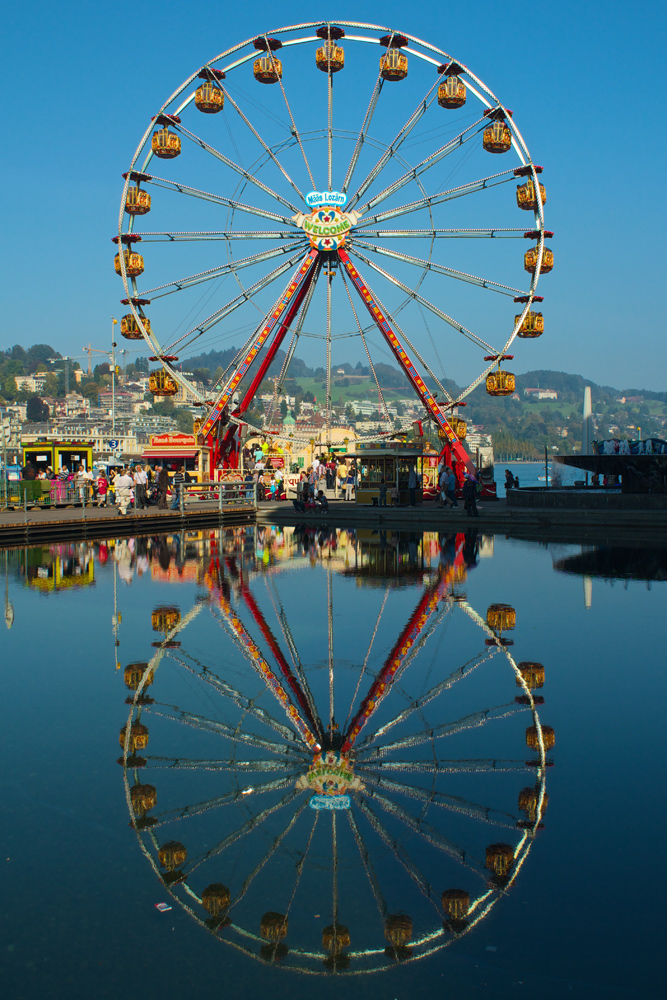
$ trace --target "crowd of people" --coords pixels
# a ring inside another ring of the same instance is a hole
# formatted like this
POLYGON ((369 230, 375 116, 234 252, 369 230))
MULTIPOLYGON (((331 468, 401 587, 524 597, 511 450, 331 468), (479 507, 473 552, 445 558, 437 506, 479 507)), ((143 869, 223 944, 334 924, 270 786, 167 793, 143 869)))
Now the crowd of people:
MULTIPOLYGON (((21 470, 22 482, 33 483, 44 480, 51 481, 50 498, 55 502, 73 501, 97 507, 116 506, 119 514, 125 516, 132 510, 139 511, 155 504, 160 509, 167 509, 168 494, 171 490, 171 510, 179 509, 183 485, 188 479, 183 465, 179 466, 171 478, 166 466, 157 465, 154 469, 147 463, 121 466, 107 470, 101 467, 94 470, 88 469, 82 464, 71 471, 68 466, 62 466, 56 474, 50 466, 37 470, 29 460, 21 470)), ((34 492, 29 500, 39 499, 34 492)))

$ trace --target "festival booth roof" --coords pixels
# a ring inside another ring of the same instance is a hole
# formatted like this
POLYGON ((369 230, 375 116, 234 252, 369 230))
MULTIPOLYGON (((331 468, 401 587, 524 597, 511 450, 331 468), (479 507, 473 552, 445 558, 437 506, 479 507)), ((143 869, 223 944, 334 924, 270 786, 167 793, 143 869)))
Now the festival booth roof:
POLYGON ((211 451, 210 446, 198 445, 195 434, 175 433, 166 433, 158 435, 151 435, 149 446, 142 451, 142 458, 194 458, 202 451, 211 451))

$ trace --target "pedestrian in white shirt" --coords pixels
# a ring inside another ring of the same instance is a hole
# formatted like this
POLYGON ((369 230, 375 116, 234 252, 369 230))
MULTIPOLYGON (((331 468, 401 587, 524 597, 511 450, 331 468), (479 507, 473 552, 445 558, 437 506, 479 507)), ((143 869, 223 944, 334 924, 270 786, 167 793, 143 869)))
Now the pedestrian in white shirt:
POLYGON ((147 485, 148 477, 141 464, 135 467, 133 479, 135 494, 135 510, 141 510, 148 506, 146 489, 147 485))
POLYGON ((127 467, 124 467, 120 473, 114 480, 114 485, 117 507, 120 515, 126 515, 132 499, 134 484, 133 478, 129 474, 127 467))

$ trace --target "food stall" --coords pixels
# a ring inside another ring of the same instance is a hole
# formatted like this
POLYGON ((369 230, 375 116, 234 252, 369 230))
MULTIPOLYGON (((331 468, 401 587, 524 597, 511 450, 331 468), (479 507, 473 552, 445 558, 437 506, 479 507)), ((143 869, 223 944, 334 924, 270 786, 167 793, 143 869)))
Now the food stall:
POLYGON ((165 466, 171 475, 182 465, 190 478, 199 482, 210 482, 214 479, 212 467, 212 447, 198 443, 196 435, 177 432, 151 435, 149 446, 142 452, 142 461, 147 462, 154 468, 158 465, 165 466))

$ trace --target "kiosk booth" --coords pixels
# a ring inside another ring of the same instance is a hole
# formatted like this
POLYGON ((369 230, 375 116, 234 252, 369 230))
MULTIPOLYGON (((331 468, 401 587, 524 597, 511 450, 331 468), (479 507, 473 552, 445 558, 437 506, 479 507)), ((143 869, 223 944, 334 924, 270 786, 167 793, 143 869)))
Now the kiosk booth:
POLYGON ((357 504, 374 505, 379 504, 379 489, 382 478, 387 486, 387 504, 391 504, 391 491, 395 487, 398 492, 398 505, 407 505, 411 502, 408 484, 410 470, 413 464, 421 484, 416 490, 416 502, 421 503, 423 499, 424 471, 424 454, 422 448, 415 447, 413 443, 391 442, 372 442, 367 444, 357 444, 354 452, 344 457, 355 459, 357 470, 357 487, 355 493, 355 499, 357 504))
POLYGON ((165 466, 170 473, 174 473, 182 465, 190 478, 198 482, 209 482, 214 479, 212 467, 212 447, 198 443, 196 434, 174 433, 164 433, 156 435, 151 435, 149 446, 142 452, 142 461, 148 462, 154 469, 157 465, 165 466))
POLYGON ((30 461, 38 473, 46 470, 50 466, 56 475, 64 465, 71 472, 75 472, 80 464, 87 470, 92 469, 93 461, 93 447, 92 442, 44 439, 23 443, 22 448, 23 465, 30 461))

